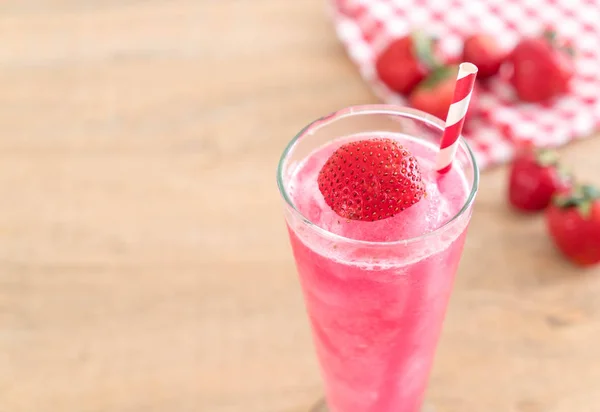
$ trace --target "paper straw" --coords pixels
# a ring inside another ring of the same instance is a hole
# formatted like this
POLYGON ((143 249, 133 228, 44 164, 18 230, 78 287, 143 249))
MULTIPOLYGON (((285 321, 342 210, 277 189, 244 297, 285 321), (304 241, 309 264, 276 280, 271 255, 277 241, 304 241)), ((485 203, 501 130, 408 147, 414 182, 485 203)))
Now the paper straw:
POLYGON ((474 87, 476 77, 478 69, 473 63, 461 63, 459 69, 452 102, 449 109, 443 134, 440 145, 440 149, 437 156, 436 165, 436 170, 440 173, 446 173, 451 169, 458 145, 458 139, 461 134, 466 114, 474 87))

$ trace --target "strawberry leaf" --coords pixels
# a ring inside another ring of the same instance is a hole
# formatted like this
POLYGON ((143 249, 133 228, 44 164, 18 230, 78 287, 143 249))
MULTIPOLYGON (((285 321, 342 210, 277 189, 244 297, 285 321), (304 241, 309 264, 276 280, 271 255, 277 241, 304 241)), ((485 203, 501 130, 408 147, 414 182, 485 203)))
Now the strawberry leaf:
POLYGON ((600 198, 600 192, 596 187, 589 185, 582 185, 581 188, 582 193, 584 197, 590 200, 594 200, 600 198))
POLYGON ((440 66, 435 69, 418 87, 423 87, 428 89, 436 87, 439 83, 452 76, 457 72, 456 66, 440 66))
POLYGON ((591 201, 583 201, 576 206, 578 211, 580 215, 586 219, 590 216, 592 203, 591 201))
POLYGON ((557 164, 557 171, 559 176, 562 180, 566 182, 575 180, 574 179, 574 177, 570 170, 569 170, 565 167, 564 166, 559 164, 558 166, 557 164))
POLYGON ((572 58, 574 58, 576 55, 576 51, 572 43, 570 42, 568 42, 563 48, 564 52, 565 52, 572 58))
POLYGON ((549 43, 550 44, 554 46, 556 44, 557 38, 557 33, 553 28, 548 28, 544 30, 543 35, 543 36, 549 43))
POLYGON ((573 196, 569 194, 566 194, 562 195, 555 195, 553 199, 553 203, 558 207, 564 209, 577 206, 577 199, 573 196))
POLYGON ((440 65, 437 60, 434 55, 434 46, 437 40, 432 37, 427 35, 421 31, 414 31, 411 36, 412 37, 413 51, 419 61, 426 66, 431 70, 433 70, 440 65))
POLYGON ((600 199, 600 192, 596 187, 588 185, 577 185, 572 189, 570 193, 554 196, 553 203, 559 207, 565 209, 573 207, 577 209, 581 216, 587 219, 590 216, 592 205, 597 199, 600 199))
POLYGON ((558 163, 559 157, 557 152, 553 150, 549 149, 539 149, 536 154, 536 158, 538 165, 543 167, 556 166, 558 163))

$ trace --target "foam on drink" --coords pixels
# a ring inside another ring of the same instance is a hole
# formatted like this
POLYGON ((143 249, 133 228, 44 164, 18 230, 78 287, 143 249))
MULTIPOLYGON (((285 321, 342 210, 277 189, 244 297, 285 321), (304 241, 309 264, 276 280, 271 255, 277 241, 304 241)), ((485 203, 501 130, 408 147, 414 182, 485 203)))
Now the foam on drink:
MULTIPOLYGON (((297 209, 310 221, 326 231, 351 239, 380 242, 387 242, 413 238, 438 229, 459 212, 465 201, 468 191, 466 179, 460 170, 453 170, 446 174, 440 175, 435 170, 435 157, 438 149, 435 145, 400 134, 387 133, 358 134, 339 139, 315 151, 298 164, 289 182, 288 191, 297 209), (371 222, 344 219, 335 213, 326 203, 318 187, 317 180, 319 172, 324 164, 334 151, 349 141, 365 139, 371 137, 384 137, 397 140, 418 159, 427 195, 416 204, 390 218, 371 222)), ((323 243, 322 239, 315 238, 310 240, 314 247, 333 257, 340 254, 327 243, 320 246, 316 243, 323 243)), ((366 262, 358 260, 355 264, 387 266, 393 262, 366 262)), ((431 245, 430 254, 441 247, 447 246, 448 242, 441 244, 437 238, 431 245)), ((416 253, 415 258, 426 256, 420 248, 416 253)), ((345 261, 349 257, 337 256, 345 261)))

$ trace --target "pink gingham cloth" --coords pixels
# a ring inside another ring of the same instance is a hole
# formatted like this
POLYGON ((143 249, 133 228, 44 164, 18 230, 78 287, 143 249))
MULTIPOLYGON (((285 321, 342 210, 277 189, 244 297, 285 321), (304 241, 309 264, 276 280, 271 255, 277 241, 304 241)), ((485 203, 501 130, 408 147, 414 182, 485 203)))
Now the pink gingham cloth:
POLYGON ((530 139, 539 145, 560 146, 574 139, 590 136, 600 125, 600 0, 332 0, 336 31, 362 76, 381 100, 393 104, 405 104, 405 99, 389 89, 378 79, 374 66, 375 58, 391 39, 408 34, 411 30, 420 29, 438 38, 442 54, 450 56, 458 55, 462 47, 462 40, 466 34, 482 32, 494 35, 502 47, 512 48, 521 37, 540 34, 547 26, 555 27, 559 38, 572 41, 577 51, 575 76, 572 82, 572 92, 549 104, 526 104, 518 101, 511 86, 504 79, 494 78, 479 93, 482 115, 470 121, 469 130, 465 134, 476 154, 481 168, 508 161, 513 157, 515 145, 519 140, 530 139))

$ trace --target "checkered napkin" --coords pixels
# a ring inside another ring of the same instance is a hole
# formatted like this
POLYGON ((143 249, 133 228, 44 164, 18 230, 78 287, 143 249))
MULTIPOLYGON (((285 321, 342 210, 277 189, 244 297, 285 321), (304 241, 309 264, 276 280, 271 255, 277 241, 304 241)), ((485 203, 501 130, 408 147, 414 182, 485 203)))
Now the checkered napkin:
POLYGON ((557 30, 559 38, 572 41, 578 53, 576 60, 576 75, 572 82, 572 93, 546 105, 520 103, 517 99, 511 86, 503 79, 495 78, 479 93, 482 116, 472 119, 467 136, 482 168, 510 160, 517 141, 528 138, 540 145, 558 146, 577 138, 590 136, 600 125, 600 0, 332 0, 334 7, 334 21, 337 33, 363 77, 382 101, 393 104, 404 104, 404 98, 390 90, 378 79, 374 66, 374 61, 378 53, 392 38, 404 35, 415 29, 421 29, 439 38, 442 52, 451 56, 460 53, 463 35, 480 32, 493 34, 504 48, 514 47, 520 37, 540 34, 545 27, 552 26, 557 30))

